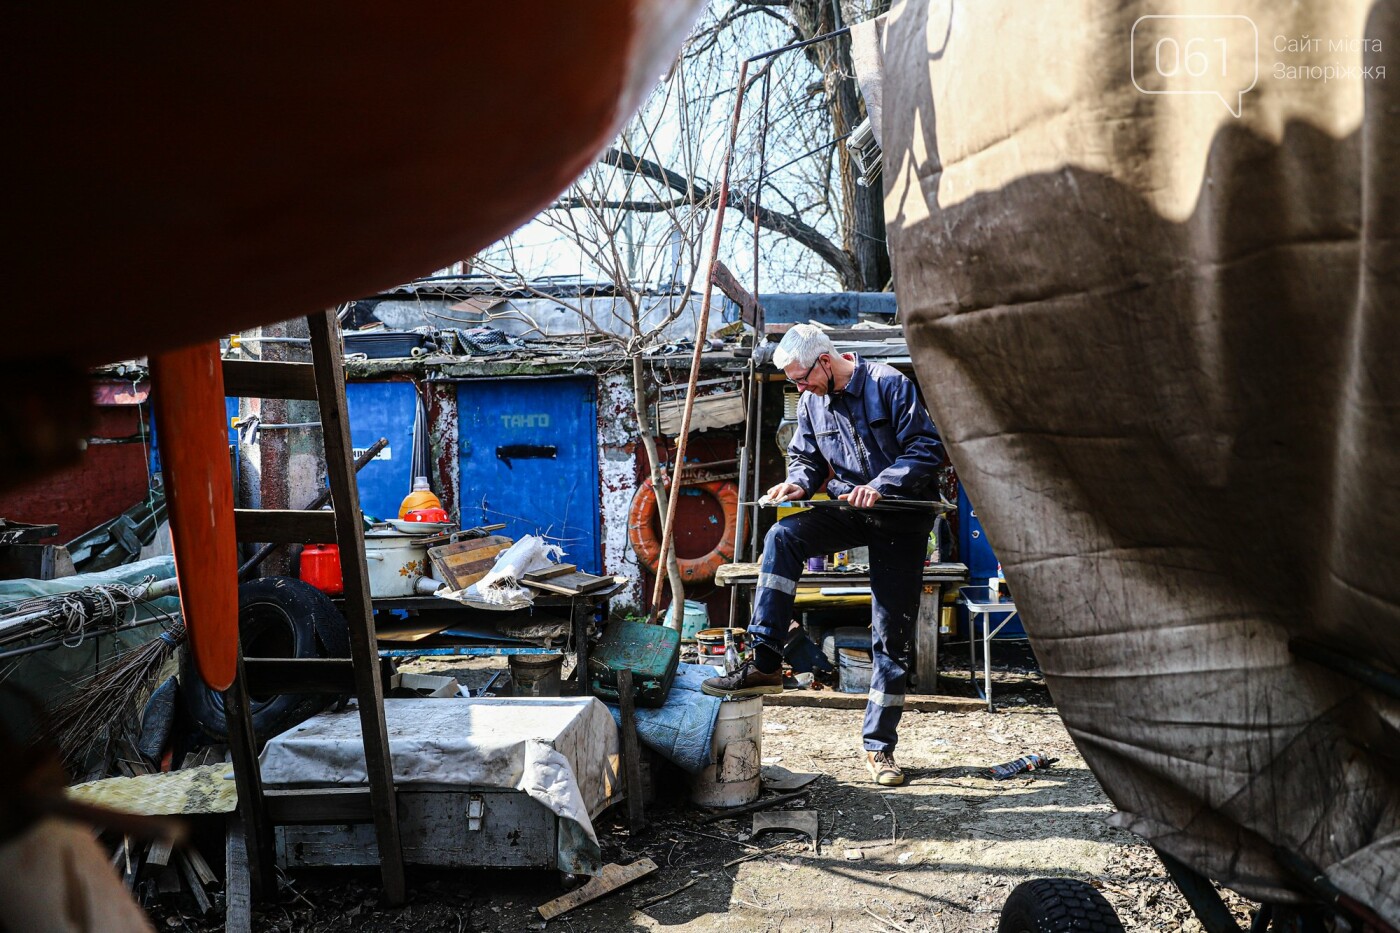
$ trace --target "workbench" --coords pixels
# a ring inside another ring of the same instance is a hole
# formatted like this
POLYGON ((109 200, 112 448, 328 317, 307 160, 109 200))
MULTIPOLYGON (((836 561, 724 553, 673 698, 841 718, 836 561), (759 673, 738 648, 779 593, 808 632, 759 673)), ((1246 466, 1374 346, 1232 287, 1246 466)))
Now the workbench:
MULTIPOLYGON (((601 589, 573 596, 536 593, 531 609, 553 610, 570 621, 570 639, 576 664, 578 695, 590 695, 587 672, 589 648, 589 628, 598 606, 622 590, 626 584, 620 581, 601 589)), ((389 648, 381 641, 378 652, 380 658, 435 657, 475 657, 569 653, 567 645, 561 648, 514 644, 423 645, 411 643, 395 643, 389 648)), ((489 626, 494 619, 508 615, 461 604, 456 601, 430 596, 378 597, 371 599, 375 611, 405 611, 414 616, 449 614, 454 617, 489 626)))
MULTIPOLYGON (((957 588, 968 582, 968 569, 963 563, 949 563, 926 564, 923 574, 923 585, 915 631, 911 633, 910 644, 913 651, 912 680, 909 693, 937 694, 939 620, 943 596, 948 587, 957 588)), ((799 587, 834 587, 849 588, 870 587, 869 571, 830 569, 823 571, 804 571, 798 582, 799 587)), ((748 600, 738 618, 746 619, 760 568, 759 563, 735 563, 720 567, 715 578, 717 585, 737 587, 748 600)))

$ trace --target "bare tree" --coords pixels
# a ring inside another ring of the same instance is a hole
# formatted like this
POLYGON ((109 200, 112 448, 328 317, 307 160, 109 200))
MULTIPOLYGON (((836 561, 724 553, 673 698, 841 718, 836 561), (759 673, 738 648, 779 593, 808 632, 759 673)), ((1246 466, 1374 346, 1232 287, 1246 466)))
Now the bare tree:
MULTIPOLYGON (((546 295, 531 284, 531 276, 521 267, 519 246, 509 240, 473 259, 473 269, 494 276, 501 284, 549 298, 576 313, 588 340, 611 346, 626 362, 632 387, 632 411, 646 455, 662 524, 673 504, 657 442, 658 426, 651 424, 649 399, 658 380, 647 364, 649 350, 670 339, 668 332, 691 308, 696 276, 701 267, 701 244, 710 214, 709 199, 682 183, 678 194, 668 190, 667 181, 629 167, 668 156, 690 170, 696 145, 685 107, 673 112, 666 104, 684 92, 685 69, 677 68, 621 136, 615 160, 598 162, 573 184, 557 206, 541 215, 538 222, 559 234, 578 251, 583 272, 610 282, 614 298, 600 309, 599 302, 546 295)), ((664 557, 672 598, 668 625, 681 628, 684 586, 673 547, 664 557)))

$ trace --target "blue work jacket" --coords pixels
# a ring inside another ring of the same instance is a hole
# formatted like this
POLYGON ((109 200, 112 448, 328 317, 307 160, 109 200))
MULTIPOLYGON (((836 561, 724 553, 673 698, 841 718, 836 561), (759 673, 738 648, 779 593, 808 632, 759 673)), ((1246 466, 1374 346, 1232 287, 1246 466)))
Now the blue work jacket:
POLYGON ((857 367, 844 390, 821 397, 804 391, 800 403, 797 429, 789 445, 789 467, 787 481, 803 488, 809 496, 819 491, 824 481, 833 499, 859 485, 868 485, 883 496, 910 499, 934 498, 935 474, 944 457, 941 440, 910 379, 888 365, 853 357, 857 367))

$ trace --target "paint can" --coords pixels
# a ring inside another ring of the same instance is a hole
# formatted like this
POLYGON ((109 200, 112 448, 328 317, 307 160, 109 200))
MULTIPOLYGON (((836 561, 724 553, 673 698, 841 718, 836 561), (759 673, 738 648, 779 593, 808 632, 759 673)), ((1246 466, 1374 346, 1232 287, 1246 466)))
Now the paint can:
MULTIPOLYGON (((701 663, 707 663, 707 659, 715 659, 722 666, 725 650, 725 628, 709 628, 698 631, 695 636, 701 663)), ((731 628, 734 645, 741 655, 745 654, 749 646, 749 634, 746 629, 731 628)))

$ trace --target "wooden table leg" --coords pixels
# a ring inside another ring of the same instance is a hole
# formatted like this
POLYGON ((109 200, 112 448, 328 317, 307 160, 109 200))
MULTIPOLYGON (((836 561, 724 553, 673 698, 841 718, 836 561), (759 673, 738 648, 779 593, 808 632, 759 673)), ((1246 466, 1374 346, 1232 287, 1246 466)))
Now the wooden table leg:
POLYGON ((917 619, 915 640, 916 658, 917 693, 930 695, 938 693, 938 640, 941 608, 942 584, 925 582, 921 595, 917 619))
POLYGON ((573 638, 575 653, 575 671, 579 696, 591 696, 591 686, 588 666, 589 660, 589 628, 593 613, 593 603, 589 600, 574 597, 571 604, 571 613, 573 629, 573 638))
POLYGON ((626 788, 626 796, 630 832, 636 834, 645 829, 647 822, 645 815, 640 773, 640 749, 634 712, 633 672, 627 668, 617 672, 617 680, 621 721, 620 737, 626 788))

